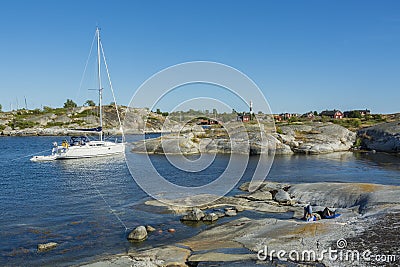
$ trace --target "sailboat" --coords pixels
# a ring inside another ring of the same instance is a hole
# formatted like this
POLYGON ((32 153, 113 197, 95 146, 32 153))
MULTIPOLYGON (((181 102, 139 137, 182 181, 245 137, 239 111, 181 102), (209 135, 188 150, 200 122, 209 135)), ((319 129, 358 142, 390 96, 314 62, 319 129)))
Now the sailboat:
POLYGON ((101 79, 101 58, 103 58, 110 84, 111 90, 113 91, 109 73, 102 46, 100 36, 100 30, 97 26, 96 30, 97 46, 97 64, 98 84, 99 88, 97 89, 99 94, 99 120, 100 124, 98 127, 90 129, 79 129, 73 131, 86 132, 97 132, 99 136, 98 140, 90 140, 86 135, 78 136, 72 136, 69 141, 64 140, 60 145, 55 142, 53 143, 52 154, 43 156, 33 156, 30 160, 35 162, 40 161, 49 161, 63 159, 69 159, 90 158, 94 157, 107 156, 124 153, 125 149, 124 135, 122 130, 120 116, 116 102, 114 101, 122 135, 122 142, 114 141, 115 142, 108 141, 104 139, 103 126, 102 94, 103 89, 101 79))

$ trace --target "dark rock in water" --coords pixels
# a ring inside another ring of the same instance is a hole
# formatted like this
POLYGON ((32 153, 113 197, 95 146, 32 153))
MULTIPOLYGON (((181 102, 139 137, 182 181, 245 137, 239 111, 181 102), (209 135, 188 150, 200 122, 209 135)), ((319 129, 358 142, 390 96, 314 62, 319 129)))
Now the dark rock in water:
POLYGON ((135 241, 142 241, 146 239, 148 234, 146 228, 143 226, 138 226, 138 227, 134 229, 134 230, 130 232, 128 236, 128 240, 135 241))
POLYGON ((215 213, 210 213, 204 216, 206 217, 203 217, 203 221, 208 221, 212 222, 218 220, 219 218, 219 216, 215 213))
POLYGON ((362 129, 357 132, 358 137, 362 139, 362 147, 370 150, 381 151, 385 152, 396 153, 400 152, 400 124, 398 120, 394 122, 383 123, 377 125, 362 129))
POLYGON ((181 219, 183 221, 199 221, 205 216, 204 212, 197 208, 193 208, 188 214, 184 215, 181 219))
POLYGON ((152 232, 156 230, 155 228, 149 225, 147 225, 146 228, 147 232, 152 232))
POLYGON ((50 242, 48 243, 42 244, 38 244, 38 249, 37 247, 38 252, 42 252, 50 250, 55 248, 58 244, 55 242, 50 242))
POLYGON ((291 198, 288 192, 284 191, 283 189, 279 189, 275 195, 274 198, 274 200, 280 203, 289 203, 291 202, 291 198))

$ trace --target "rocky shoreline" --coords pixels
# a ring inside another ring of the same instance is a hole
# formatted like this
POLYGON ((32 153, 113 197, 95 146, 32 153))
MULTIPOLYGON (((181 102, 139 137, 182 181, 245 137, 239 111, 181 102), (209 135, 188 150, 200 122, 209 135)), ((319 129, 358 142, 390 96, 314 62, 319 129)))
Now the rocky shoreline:
MULTIPOLYGON (((399 186, 355 183, 326 183, 288 184, 264 182, 254 192, 248 192, 249 184, 245 183, 239 187, 245 193, 230 197, 223 197, 214 202, 194 208, 166 204, 162 201, 150 200, 142 204, 152 207, 162 207, 167 211, 179 214, 182 221, 203 222, 214 216, 232 216, 232 220, 212 226, 192 237, 173 244, 141 251, 132 249, 127 252, 84 265, 93 267, 97 266, 210 266, 214 264, 225 264, 224 267, 236 263, 240 266, 252 266, 258 264, 268 264, 272 266, 304 266, 303 264, 314 266, 370 266, 372 262, 379 265, 380 262, 367 261, 363 258, 358 261, 348 261, 323 257, 319 259, 310 258, 303 260, 280 259, 276 251, 313 251, 318 254, 324 249, 340 250, 338 240, 347 240, 349 249, 363 251, 369 249, 377 253, 396 254, 398 264, 400 257, 397 236, 390 234, 389 224, 393 224, 392 229, 399 231, 398 220, 400 212, 399 186), (304 204, 313 204, 313 210, 322 210, 326 205, 342 215, 338 218, 307 222, 302 220, 304 204), (291 212, 292 216, 288 219, 262 218, 249 218, 240 214, 247 210, 257 211, 261 214, 291 212), (370 232, 371 228, 378 234, 385 238, 380 238, 370 232), (380 229, 380 225, 386 225, 387 231, 380 229), (263 253, 266 247, 268 254, 263 253)), ((180 199, 175 203, 188 203, 189 199, 180 199)), ((208 196, 195 196, 199 198, 208 196)))
POLYGON ((344 151, 360 151, 385 152, 389 153, 400 154, 400 121, 395 121, 380 124, 358 130, 357 132, 353 132, 342 126, 331 123, 319 123, 280 125, 277 131, 260 130, 266 127, 240 127, 238 124, 232 123, 226 125, 226 132, 217 131, 213 132, 214 129, 206 131, 200 127, 193 127, 189 129, 185 129, 181 132, 164 135, 162 137, 135 142, 132 151, 138 153, 163 154, 169 154, 232 153, 256 155, 263 154, 269 154, 286 155, 295 153, 300 154, 320 154, 344 151))
POLYGON ((133 152, 161 154, 181 154, 216 153, 232 153, 256 155, 261 154, 279 154, 283 155, 296 153, 307 154, 317 154, 344 151, 348 151, 353 145, 356 139, 356 134, 341 126, 330 123, 316 123, 307 125, 297 124, 281 126, 279 133, 273 131, 269 132, 256 127, 240 127, 242 124, 232 123, 227 125, 226 132, 205 130, 200 127, 194 128, 189 131, 183 131, 179 134, 175 133, 152 139, 148 139, 134 143, 133 152))
MULTIPOLYGON (((304 122, 274 125, 271 121, 261 121, 257 123, 244 124, 237 122, 225 122, 222 131, 215 126, 204 130, 200 125, 192 124, 183 124, 154 113, 149 114, 148 110, 121 107, 121 113, 125 115, 129 112, 129 116, 124 117, 124 134, 163 133, 173 133, 162 138, 147 140, 143 142, 136 142, 132 151, 137 152, 169 154, 180 153, 186 154, 207 153, 238 153, 254 155, 265 153, 284 154, 300 153, 305 154, 317 154, 360 149, 400 154, 400 124, 399 120, 377 124, 372 126, 360 129, 356 132, 351 131, 344 127, 330 122, 304 122), (146 116, 150 116, 145 121, 146 116)), ((0 117, 0 136, 63 136, 81 134, 70 130, 81 128, 97 127, 99 121, 94 115, 93 107, 80 107, 68 110, 61 110, 55 109, 35 115, 30 111, 20 111, 12 113, 3 113, 0 117)), ((107 126, 104 130, 105 134, 112 135, 121 135, 112 107, 105 108, 107 126)))

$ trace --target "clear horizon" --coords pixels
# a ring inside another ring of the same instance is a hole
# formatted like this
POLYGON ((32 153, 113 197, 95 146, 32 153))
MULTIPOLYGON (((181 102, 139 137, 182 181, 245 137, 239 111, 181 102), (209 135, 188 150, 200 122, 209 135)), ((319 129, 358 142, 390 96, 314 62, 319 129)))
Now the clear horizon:
MULTIPOLYGON (((400 3, 396 1, 343 1, 327 2, 313 1, 255 2, 207 1, 189 3, 182 1, 148 1, 144 2, 120 1, 111 3, 107 1, 16 1, 2 2, 3 15, 0 19, 3 41, 0 45, 1 70, 0 101, 4 112, 15 106, 25 107, 25 96, 29 110, 43 106, 61 107, 68 97, 81 106, 88 99, 97 100, 97 94, 87 90, 95 75, 88 68, 85 82, 79 87, 96 24, 102 29, 102 39, 109 66, 118 104, 127 105, 135 91, 148 78, 166 67, 189 61, 201 60, 218 62, 232 66, 250 77, 259 87, 267 99, 274 114, 285 113, 303 113, 316 110, 337 109, 343 111, 355 109, 370 109, 372 113, 390 114, 399 112, 398 101, 400 94, 400 3)), ((167 111, 175 106, 173 94, 161 103, 159 109, 167 111)), ((177 97, 201 97, 208 89, 199 89, 197 93, 184 92, 177 97)), ((104 100, 105 104, 112 102, 111 94, 107 93, 104 100)), ((232 100, 233 105, 239 110, 245 106, 232 100)), ((215 92, 216 98, 228 98, 223 93, 215 92)), ((211 108, 194 106, 194 110, 211 108)))

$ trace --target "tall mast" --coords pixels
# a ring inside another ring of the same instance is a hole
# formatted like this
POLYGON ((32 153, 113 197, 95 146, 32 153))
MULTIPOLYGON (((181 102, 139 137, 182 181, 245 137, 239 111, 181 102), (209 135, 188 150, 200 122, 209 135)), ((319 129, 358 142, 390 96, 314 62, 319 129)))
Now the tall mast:
POLYGON ((97 26, 96 30, 97 36, 97 56, 98 72, 99 96, 99 107, 100 125, 101 129, 100 134, 100 141, 103 141, 103 127, 102 114, 102 89, 103 91, 101 80, 101 71, 100 67, 101 63, 100 50, 100 30, 97 26))

